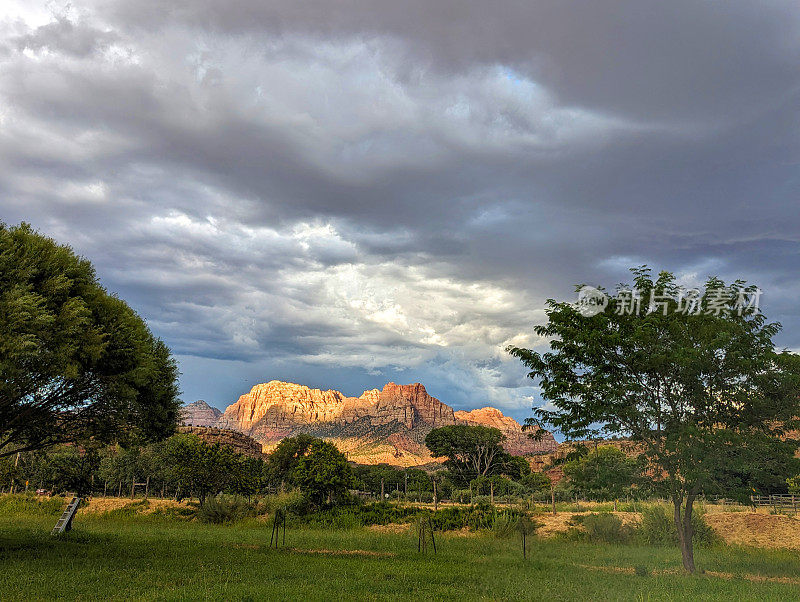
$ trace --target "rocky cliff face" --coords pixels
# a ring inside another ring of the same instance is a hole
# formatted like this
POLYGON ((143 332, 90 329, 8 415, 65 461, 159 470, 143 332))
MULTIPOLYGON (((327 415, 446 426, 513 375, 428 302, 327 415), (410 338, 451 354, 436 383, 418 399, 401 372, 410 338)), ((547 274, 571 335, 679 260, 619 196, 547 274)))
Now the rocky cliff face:
POLYGON ((498 429, 507 437, 503 445, 508 452, 516 455, 552 453, 557 449, 558 445, 552 434, 546 431, 542 432, 539 439, 530 438, 529 434, 537 433, 539 429, 523 431, 521 425, 515 420, 502 414, 498 409, 491 407, 486 407, 470 411, 455 411, 455 417, 461 424, 486 426, 498 429))
POLYGON ((450 406, 429 395, 422 384, 400 385, 390 382, 381 389, 368 390, 358 397, 347 397, 338 391, 314 389, 292 383, 271 381, 253 387, 250 392, 242 396, 216 421, 215 426, 242 432, 264 444, 266 450, 285 437, 304 432, 332 440, 355 461, 366 463, 385 462, 402 465, 424 464, 433 460, 424 445, 425 435, 433 428, 455 424, 482 424, 499 428, 507 437, 506 449, 517 454, 542 453, 555 450, 556 444, 549 432, 541 442, 530 439, 517 422, 493 408, 455 413, 450 406))
POLYGON ((182 425, 191 426, 208 427, 216 425, 222 415, 221 411, 212 407, 202 400, 197 401, 187 405, 182 408, 180 420, 182 425))
MULTIPOLYGON (((261 459, 265 459, 267 455, 262 452, 262 447, 260 443, 242 433, 231 430, 197 426, 182 426, 177 429, 179 433, 191 434, 196 436, 205 442, 212 445, 217 444, 228 446, 238 453, 251 457, 261 459)), ((222 414, 217 410, 220 415, 222 414)))
POLYGON ((347 397, 338 391, 313 389, 300 385, 278 381, 272 381, 253 387, 249 393, 241 396, 237 402, 227 408, 221 422, 245 431, 258 426, 263 430, 275 429, 279 431, 296 428, 301 425, 328 423, 346 425, 367 418, 375 425, 383 425, 395 422, 411 430, 422 423, 433 427, 455 423, 453 409, 430 396, 422 384, 400 385, 390 382, 381 390, 367 390, 359 397, 347 397))

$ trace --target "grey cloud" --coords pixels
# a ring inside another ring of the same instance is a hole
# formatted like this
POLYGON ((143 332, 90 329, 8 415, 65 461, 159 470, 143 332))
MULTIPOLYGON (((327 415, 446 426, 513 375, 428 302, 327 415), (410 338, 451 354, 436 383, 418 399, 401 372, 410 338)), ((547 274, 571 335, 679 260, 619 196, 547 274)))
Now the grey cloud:
POLYGON ((347 36, 388 36, 401 42, 411 57, 450 69, 464 69, 476 63, 516 65, 555 90, 565 102, 595 105, 649 119, 674 117, 717 119, 724 115, 755 111, 796 90, 798 72, 797 4, 788 0, 754 3, 745 1, 715 2, 636 0, 562 2, 558 0, 530 3, 507 1, 468 4, 455 0, 433 4, 419 0, 404 3, 355 1, 332 3, 310 0, 298 2, 270 2, 239 0, 221 5, 183 0, 165 10, 160 2, 103 3, 104 12, 123 23, 149 28, 169 23, 195 26, 233 34, 248 32, 279 36, 300 32, 326 39, 347 36))
POLYGON ((187 392, 212 387, 221 403, 248 379, 289 378, 328 387, 378 386, 381 380, 420 380, 455 405, 497 403, 521 416, 537 394, 519 365, 501 353, 503 344, 514 337, 538 345, 531 332, 547 297, 570 297, 577 281, 611 286, 627 278, 626 267, 644 261, 690 275, 745 276, 764 287, 767 313, 786 324, 780 343, 800 349, 797 275, 798 51, 796 3, 564 2, 470 4, 267 2, 146 2, 82 2, 80 17, 57 16, 46 25, 1 24, 0 89, 0 220, 28 220, 91 258, 108 287, 130 300, 183 359, 187 392), (227 385, 213 384, 206 373, 216 370, 227 385))
POLYGON ((82 21, 74 22, 65 15, 59 15, 54 22, 36 28, 33 32, 17 37, 14 41, 18 49, 23 50, 27 49, 35 51, 46 50, 76 57, 82 58, 107 48, 118 38, 114 32, 97 29, 82 21))

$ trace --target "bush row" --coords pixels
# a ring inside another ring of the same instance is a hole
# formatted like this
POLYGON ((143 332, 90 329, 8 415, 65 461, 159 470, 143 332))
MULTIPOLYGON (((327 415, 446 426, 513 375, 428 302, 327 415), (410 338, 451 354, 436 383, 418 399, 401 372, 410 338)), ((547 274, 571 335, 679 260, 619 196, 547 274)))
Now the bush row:
MULTIPOLYGON (((664 506, 658 505, 643 508, 640 522, 631 524, 624 524, 618 516, 605 512, 575 515, 570 520, 571 528, 561 536, 567 539, 609 543, 629 543, 633 542, 653 545, 678 544, 678 535, 673 521, 672 510, 664 506)), ((694 544, 701 546, 716 544, 720 539, 704 519, 702 511, 696 510, 692 516, 692 524, 694 532, 694 544)))

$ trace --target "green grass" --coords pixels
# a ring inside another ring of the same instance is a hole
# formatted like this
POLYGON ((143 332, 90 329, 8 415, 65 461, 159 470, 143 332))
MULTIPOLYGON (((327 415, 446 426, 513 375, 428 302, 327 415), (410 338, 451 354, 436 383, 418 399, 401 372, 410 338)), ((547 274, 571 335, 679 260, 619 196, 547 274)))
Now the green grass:
POLYGON ((698 568, 732 574, 730 579, 707 575, 688 576, 662 572, 680 569, 679 551, 670 547, 603 545, 529 538, 528 560, 523 562, 517 538, 499 539, 489 534, 470 537, 439 535, 439 554, 418 555, 415 535, 378 533, 363 529, 342 530, 292 529, 287 532, 287 549, 268 550, 271 526, 254 521, 228 526, 209 525, 162 516, 78 515, 73 532, 53 539, 49 534, 57 516, 50 508, 0 507, 0 598, 4 600, 74 599, 351 600, 450 599, 466 600, 533 599, 564 600, 684 600, 691 599, 776 600, 797 599, 800 585, 748 581, 743 575, 796 578, 800 573, 800 561, 793 552, 757 550, 722 546, 697 551, 698 568), (380 552, 393 556, 314 554, 312 550, 380 552))

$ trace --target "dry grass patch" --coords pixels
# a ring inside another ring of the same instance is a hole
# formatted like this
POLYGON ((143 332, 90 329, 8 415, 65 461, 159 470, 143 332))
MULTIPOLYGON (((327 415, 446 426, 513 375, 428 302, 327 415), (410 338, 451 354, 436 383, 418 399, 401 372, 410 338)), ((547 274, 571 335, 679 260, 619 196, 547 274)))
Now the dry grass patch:
MULTIPOLYGON (((590 514, 592 512, 560 512, 556 515, 550 514, 537 514, 532 518, 543 525, 537 530, 537 534, 544 537, 551 537, 559 533, 564 533, 574 525, 569 524, 573 516, 590 514)), ((630 512, 613 512, 613 514, 622 520, 623 525, 627 525, 637 523, 639 519, 639 514, 630 512)))
POLYGON ((177 508, 187 509, 192 508, 185 502, 179 502, 169 499, 156 499, 150 498, 149 500, 109 497, 93 497, 88 499, 88 503, 82 503, 79 512, 86 513, 102 514, 132 506, 136 507, 138 512, 144 514, 149 514, 156 511, 177 508), (145 500, 148 504, 141 504, 145 500))
POLYGON ((748 512, 735 512, 731 513, 722 513, 706 514, 705 519, 709 524, 723 539, 726 543, 759 547, 792 549, 800 550, 800 519, 784 515, 776 515, 748 512))

